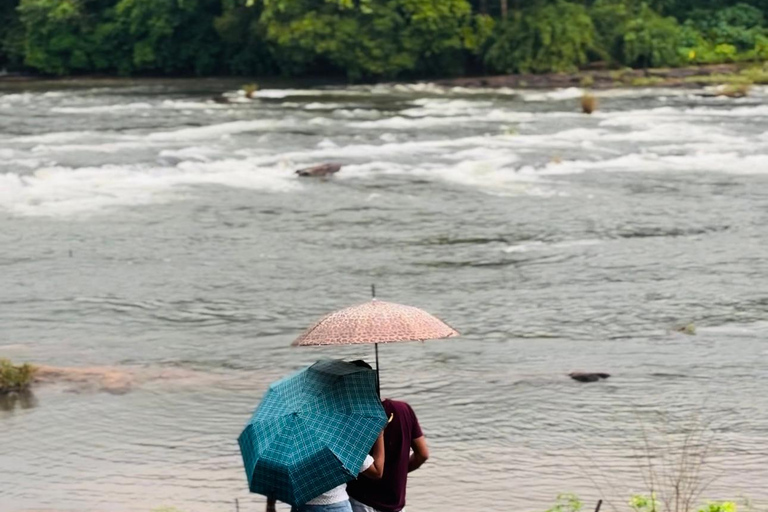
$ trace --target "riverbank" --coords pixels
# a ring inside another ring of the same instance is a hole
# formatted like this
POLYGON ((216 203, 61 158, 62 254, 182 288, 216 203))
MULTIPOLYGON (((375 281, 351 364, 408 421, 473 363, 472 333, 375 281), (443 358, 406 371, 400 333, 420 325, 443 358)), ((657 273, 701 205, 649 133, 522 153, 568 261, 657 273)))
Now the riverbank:
MULTIPOLYGON (((427 83, 445 87, 483 88, 550 89, 577 87, 596 89, 643 87, 687 87, 696 88, 711 85, 739 85, 768 84, 768 65, 754 64, 726 64, 672 68, 628 69, 587 69, 572 73, 489 75, 414 81, 376 82, 385 85, 421 84, 427 83)), ((243 84, 256 83, 261 88, 307 88, 347 85, 345 81, 337 78, 312 77, 297 79, 246 77, 121 77, 98 75, 86 75, 74 77, 53 77, 29 75, 0 75, 0 88, 25 88, 44 89, 48 87, 76 87, 83 86, 112 87, 153 84, 162 85, 172 83, 176 85, 182 84, 189 93, 199 89, 209 91, 212 85, 223 85, 230 89, 240 88, 243 84)))
POLYGON ((602 70, 583 70, 575 73, 523 74, 456 78, 436 80, 436 84, 449 87, 518 88, 556 88, 579 87, 602 89, 626 87, 697 87, 709 85, 734 84, 768 84, 768 72, 764 65, 721 64, 717 65, 673 68, 602 70))

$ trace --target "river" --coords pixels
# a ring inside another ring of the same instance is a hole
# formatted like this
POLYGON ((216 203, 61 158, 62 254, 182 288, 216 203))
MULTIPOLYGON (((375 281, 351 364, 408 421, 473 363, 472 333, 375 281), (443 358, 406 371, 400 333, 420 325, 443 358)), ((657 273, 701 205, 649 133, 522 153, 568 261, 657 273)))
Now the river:
POLYGON ((578 112, 579 90, 529 91, 440 88, 426 84, 308 88, 265 88, 247 101, 231 81, 119 82, 0 85, 0 357, 82 370, 37 388, 33 398, 4 402, 0 415, 0 511, 139 512, 170 505, 186 512, 222 512, 263 510, 262 499, 248 494, 236 439, 269 382, 320 357, 372 357, 372 347, 291 349, 291 340, 325 312, 366 301, 375 282, 379 298, 423 307, 459 329, 462 338, 381 347, 383 395, 410 401, 430 442, 433 458, 409 480, 408 512, 546 510, 562 492, 578 493, 589 510, 602 495, 621 511, 632 493, 643 492, 644 438, 653 454, 672 452, 689 425, 706 426, 709 462, 703 469, 709 499, 750 498, 757 508, 768 507, 768 89, 757 88, 745 99, 706 98, 686 89, 635 89, 598 92, 599 110, 591 117, 578 112), (345 165, 332 180, 299 179, 293 170, 328 161, 345 165), (608 381, 581 385, 566 376, 573 369, 611 372, 608 381), (222 104, 209 99, 225 90, 234 101, 222 104), (695 336, 674 330, 693 322, 695 336))

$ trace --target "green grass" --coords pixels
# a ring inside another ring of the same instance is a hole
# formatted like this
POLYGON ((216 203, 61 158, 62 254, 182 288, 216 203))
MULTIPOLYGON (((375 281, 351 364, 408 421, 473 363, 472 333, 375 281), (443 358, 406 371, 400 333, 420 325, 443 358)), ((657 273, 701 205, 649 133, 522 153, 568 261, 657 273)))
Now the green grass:
POLYGON ((684 83, 703 85, 750 85, 755 82, 750 77, 743 74, 712 74, 710 75, 697 75, 684 78, 684 83))
POLYGON ((651 77, 636 77, 631 80, 630 85, 637 87, 649 87, 663 85, 670 82, 669 80, 661 77, 649 76, 651 77))
POLYGON ((581 78, 580 82, 580 86, 583 88, 589 88, 593 86, 595 82, 594 76, 590 74, 591 75, 586 75, 581 78))
POLYGON ((0 394, 21 391, 28 389, 34 380, 35 367, 29 364, 15 365, 8 359, 0 359, 0 394))
POLYGON ((741 71, 741 75, 750 81, 754 84, 768 84, 768 69, 764 66, 758 66, 745 69, 741 71))

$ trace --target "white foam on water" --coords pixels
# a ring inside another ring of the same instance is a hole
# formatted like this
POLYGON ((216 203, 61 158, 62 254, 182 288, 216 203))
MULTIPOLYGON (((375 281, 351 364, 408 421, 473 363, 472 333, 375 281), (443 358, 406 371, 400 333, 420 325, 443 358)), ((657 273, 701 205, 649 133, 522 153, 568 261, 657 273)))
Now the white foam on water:
POLYGON ((576 87, 572 87, 568 88, 564 88, 543 92, 535 92, 521 91, 520 93, 524 101, 534 102, 560 101, 578 98, 582 97, 584 94, 584 90, 576 87))
POLYGON ((87 152, 104 153, 111 153, 121 151, 130 150, 147 146, 147 142, 105 142, 98 144, 71 144, 37 145, 31 148, 31 152, 44 154, 59 153, 87 152))
POLYGON ((757 322, 745 323, 729 323, 717 326, 709 326, 697 327, 697 332, 702 333, 733 334, 763 334, 768 333, 768 321, 755 321, 757 322))
POLYGON ((460 121, 456 118, 432 117, 412 118, 400 116, 395 116, 379 120, 354 122, 348 125, 355 128, 372 129, 398 130, 421 129, 432 127, 447 126, 454 125, 460 121))
MULTIPOLYGON (((326 94, 329 92, 321 89, 314 90, 313 89, 264 89, 256 91, 253 95, 254 98, 261 98, 278 99, 296 96, 316 96, 326 94)), ((242 94, 242 91, 238 91, 239 94, 242 94)))
POLYGON ((423 117, 434 116, 445 117, 467 115, 480 115, 487 109, 493 106, 493 102, 487 101, 478 101, 462 99, 438 98, 420 98, 411 102, 419 107, 417 108, 411 108, 400 111, 400 115, 411 117, 423 117))
POLYGON ((207 100, 203 102, 176 100, 164 100, 158 105, 162 108, 172 110, 225 110, 233 108, 225 104, 216 103, 210 100, 207 100))
POLYGON ((292 162, 311 163, 321 160, 334 159, 353 159, 357 158, 368 159, 380 159, 393 158, 405 155, 447 155, 451 152, 463 147, 488 146, 493 147, 497 145, 504 146, 504 142, 498 138, 483 136, 470 137, 454 139, 437 139, 421 141, 389 142, 382 144, 353 144, 337 147, 319 148, 302 151, 287 152, 278 154, 255 154, 249 150, 240 150, 235 153, 253 158, 265 165, 283 160, 292 162))
POLYGON ((17 103, 23 103, 27 104, 33 101, 36 95, 28 92, 23 92, 25 93, 0 94, 0 103, 6 104, 17 103))
POLYGON ((213 158, 221 155, 221 151, 216 149, 204 146, 193 146, 177 149, 165 149, 160 151, 158 156, 162 158, 177 158, 181 160, 187 160, 189 159, 203 161, 208 161, 213 158))
POLYGON ((130 112, 140 110, 149 110, 157 107, 145 102, 143 103, 118 104, 114 105, 104 105, 84 107, 54 107, 50 109, 50 112, 56 113, 75 114, 121 113, 130 112))
POLYGON ((528 175, 544 175, 575 174, 590 171, 619 172, 713 172, 735 174, 763 174, 768 173, 768 155, 744 155, 734 152, 730 153, 714 151, 683 155, 662 155, 651 152, 629 154, 609 159, 592 161, 578 160, 550 163, 541 168, 534 168, 530 166, 521 169, 521 174, 528 175))
POLYGON ((425 175, 430 175, 434 178, 461 185, 470 186, 484 192, 495 195, 506 196, 528 195, 549 197, 562 194, 549 186, 544 186, 544 182, 536 176, 517 173, 513 165, 517 161, 516 157, 499 157, 484 160, 476 159, 465 160, 448 167, 439 165, 416 170, 425 175))
POLYGON ((29 176, 12 173, 0 174, 0 207, 16 215, 63 217, 94 212, 119 206, 141 205, 172 200, 188 192, 191 185, 219 185, 237 188, 276 192, 285 192, 301 186, 288 169, 277 167, 259 167, 248 161, 231 159, 212 162, 183 162, 176 167, 117 166, 111 165, 98 167, 74 168, 56 166, 39 169, 29 176))
POLYGON ((376 119, 381 117, 382 113, 378 110, 370 109, 354 108, 356 109, 338 109, 333 111, 333 116, 346 119, 376 119))
POLYGON ((302 106, 306 110, 332 110, 341 109, 346 107, 346 105, 338 103, 334 103, 312 102, 313 103, 308 103, 302 106))
POLYGON ((10 142, 21 143, 37 143, 42 144, 59 143, 63 143, 75 141, 83 139, 103 138, 103 133, 88 131, 68 131, 66 132, 55 132, 37 135, 20 136, 10 139, 10 142))
POLYGON ((308 124, 316 126, 330 126, 336 124, 335 120, 325 117, 315 117, 307 121, 308 124))
POLYGON ((519 96, 522 90, 505 87, 494 88, 486 87, 470 87, 456 86, 449 88, 449 91, 454 94, 461 95, 492 95, 515 96, 519 96))
POLYGON ((604 243, 604 240, 594 239, 583 239, 581 240, 574 240, 559 242, 549 242, 537 241, 525 242, 509 246, 502 249, 503 252, 508 253, 520 253, 536 251, 553 250, 592 246, 604 243))
POLYGON ((316 145, 318 146, 316 147, 325 149, 334 148, 338 148, 339 146, 334 142, 331 139, 325 138, 316 145))
POLYGON ((224 123, 164 132, 156 132, 148 134, 146 138, 151 141, 166 141, 170 142, 175 141, 195 140, 216 139, 228 135, 254 131, 262 131, 282 128, 294 126, 295 124, 292 120, 288 119, 277 120, 265 119, 266 120, 235 121, 224 123))

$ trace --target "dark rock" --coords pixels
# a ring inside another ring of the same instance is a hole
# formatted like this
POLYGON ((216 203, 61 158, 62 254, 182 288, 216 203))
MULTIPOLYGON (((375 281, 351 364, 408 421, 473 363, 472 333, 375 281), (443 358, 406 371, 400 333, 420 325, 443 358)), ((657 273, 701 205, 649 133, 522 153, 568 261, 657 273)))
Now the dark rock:
POLYGON ((606 379, 610 377, 610 374, 604 373, 575 372, 572 372, 568 375, 574 380, 585 383, 596 382, 600 380, 606 379))
POLYGON ((341 164, 329 163, 297 170, 295 173, 301 177, 325 177, 337 173, 341 168, 341 164))
POLYGON ((213 96, 211 99, 213 102, 223 104, 227 104, 231 103, 230 99, 224 96, 219 95, 217 96, 213 96))

